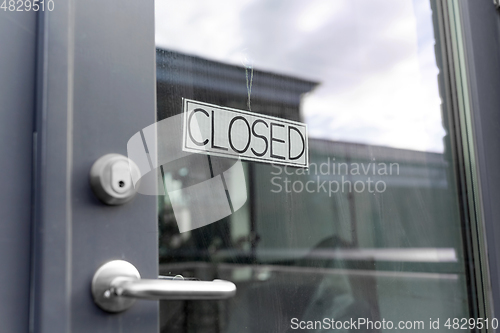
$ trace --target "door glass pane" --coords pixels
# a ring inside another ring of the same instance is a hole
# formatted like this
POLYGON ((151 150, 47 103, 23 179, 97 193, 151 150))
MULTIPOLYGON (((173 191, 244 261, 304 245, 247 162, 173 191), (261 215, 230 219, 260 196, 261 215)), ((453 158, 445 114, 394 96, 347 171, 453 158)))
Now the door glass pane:
POLYGON ((442 330, 447 318, 468 318, 471 313, 463 232, 451 133, 452 129, 443 88, 441 43, 436 3, 428 0, 295 0, 193 1, 156 0, 157 86, 158 122, 183 113, 183 98, 306 123, 309 135, 309 169, 287 167, 255 162, 242 162, 243 182, 228 181, 224 189, 234 201, 233 192, 247 198, 241 206, 223 218, 217 220, 213 204, 194 207, 193 198, 198 196, 211 203, 217 201, 215 184, 210 192, 187 191, 192 185, 215 178, 236 164, 234 160, 198 154, 183 157, 161 166, 162 185, 168 194, 159 196, 159 248, 160 274, 193 277, 204 280, 225 279, 236 283, 238 290, 234 298, 224 301, 163 301, 160 305, 162 332, 284 332, 306 327, 312 332, 322 332, 338 321, 353 320, 359 324, 343 331, 384 331, 385 325, 407 325, 407 329, 430 329, 430 321, 440 320, 442 330), (183 232, 183 225, 194 226, 207 215, 214 216, 215 222, 183 232))

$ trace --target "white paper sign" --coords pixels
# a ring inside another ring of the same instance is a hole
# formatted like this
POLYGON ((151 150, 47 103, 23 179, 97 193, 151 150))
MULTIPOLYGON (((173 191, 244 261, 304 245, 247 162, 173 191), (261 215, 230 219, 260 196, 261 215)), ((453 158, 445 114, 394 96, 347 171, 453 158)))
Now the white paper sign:
POLYGON ((183 151, 225 157, 239 157, 243 160, 308 168, 308 146, 307 125, 299 122, 231 108, 214 105, 187 99, 183 99, 184 122, 183 129, 183 151))

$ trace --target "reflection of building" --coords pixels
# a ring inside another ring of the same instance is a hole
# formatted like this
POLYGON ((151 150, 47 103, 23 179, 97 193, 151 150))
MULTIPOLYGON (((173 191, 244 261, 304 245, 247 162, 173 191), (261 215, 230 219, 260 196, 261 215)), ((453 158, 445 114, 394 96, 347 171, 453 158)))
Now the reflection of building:
POLYGON ((214 104, 248 110, 247 102, 250 93, 251 111, 270 115, 287 119, 300 120, 299 107, 302 94, 310 92, 318 83, 288 76, 244 68, 165 50, 157 50, 157 61, 158 118, 161 119, 181 111, 180 97, 190 98, 214 104))
MULTIPOLYGON (((289 325, 289 316, 300 316, 311 311, 314 294, 327 283, 339 288, 331 297, 342 295, 345 299, 343 315, 378 317, 388 302, 404 302, 409 298, 424 309, 432 308, 442 315, 447 303, 457 297, 462 267, 457 261, 456 253, 461 253, 460 228, 455 191, 449 178, 450 170, 442 154, 429 153, 349 143, 310 139, 310 162, 319 166, 326 163, 358 165, 359 172, 331 172, 310 168, 309 174, 297 174, 294 169, 280 170, 267 164, 245 163, 250 198, 245 206, 227 218, 179 236, 168 206, 168 197, 160 208, 160 260, 162 273, 186 274, 205 279, 220 277, 238 282, 238 295, 232 302, 230 317, 248 324, 252 331, 274 331, 249 318, 265 318, 266 311, 276 319, 263 320, 262 324, 280 322, 274 309, 256 308, 258 304, 272 304, 281 311, 283 323, 289 325), (360 182, 366 185, 369 180, 385 183, 384 190, 374 193, 367 190, 329 192, 329 182, 360 182), (417 283, 408 280, 416 270, 423 274, 438 271, 449 279, 437 297, 431 291, 442 281, 424 278, 417 283), (276 182, 302 185, 294 189, 277 191, 276 182), (389 173, 379 172, 380 165, 396 164, 398 168, 389 173), (403 285, 395 296, 390 291, 395 282, 403 285), (419 300, 412 299, 416 285, 419 289, 419 300), (359 313, 353 312, 350 307, 364 309, 359 313)), ((296 78, 258 71, 207 60, 170 51, 157 50, 157 64, 158 120, 180 113, 182 97, 229 107, 248 110, 248 95, 252 81, 250 99, 252 111, 300 121, 300 97, 314 88, 317 83, 296 78)), ((207 328, 233 324, 217 322, 218 310, 203 303, 190 303, 190 312, 183 312, 184 303, 179 301, 179 314, 202 317, 207 328)), ((183 175, 169 172, 171 179, 182 183, 183 175)), ((197 171, 187 164, 192 178, 197 171)))

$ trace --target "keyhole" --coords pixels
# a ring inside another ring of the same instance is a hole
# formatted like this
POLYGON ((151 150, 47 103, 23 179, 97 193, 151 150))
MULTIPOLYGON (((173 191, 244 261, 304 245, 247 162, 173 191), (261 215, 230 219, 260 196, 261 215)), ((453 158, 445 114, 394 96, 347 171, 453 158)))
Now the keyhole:
POLYGON ((118 185, 119 185, 120 188, 123 188, 125 185, 124 181, 119 181, 118 185))

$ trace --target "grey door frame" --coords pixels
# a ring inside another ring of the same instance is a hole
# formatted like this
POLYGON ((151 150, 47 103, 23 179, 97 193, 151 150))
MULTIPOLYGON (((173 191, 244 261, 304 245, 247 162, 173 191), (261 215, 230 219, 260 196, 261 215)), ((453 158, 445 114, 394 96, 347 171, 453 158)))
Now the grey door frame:
POLYGON ((466 64, 466 74, 468 82, 470 100, 469 104, 471 118, 468 123, 469 138, 473 140, 468 148, 472 156, 472 170, 475 174, 475 182, 470 190, 476 197, 476 204, 470 207, 480 218, 481 225, 478 231, 478 240, 484 242, 485 253, 476 259, 483 268, 482 275, 477 277, 483 281, 485 292, 485 301, 489 307, 489 315, 495 317, 500 313, 500 186, 500 174, 496 170, 500 164, 500 13, 495 8, 493 1, 484 0, 482 1, 459 1, 461 14, 463 39, 466 64))
POLYGON ((36 12, 5 12, 0 9, 0 168, 1 172, 0 209, 0 266, 2 270, 0 277, 0 329, 4 332, 29 332, 30 256, 32 185, 32 151, 35 99, 35 73, 37 18, 36 12))
POLYGON ((107 206, 98 201, 91 191, 89 183, 89 171, 94 161, 108 153, 126 154, 127 140, 139 130, 155 122, 155 85, 154 1, 71 1, 56 2, 54 11, 39 12, 37 75, 37 100, 35 124, 35 156, 34 215, 32 271, 32 329, 38 333, 77 332, 158 332, 158 302, 141 301, 124 313, 111 315, 95 307, 90 292, 90 280, 99 266, 110 260, 121 259, 131 262, 138 268, 144 278, 156 278, 158 273, 156 197, 139 195, 131 202, 122 206, 107 206))

